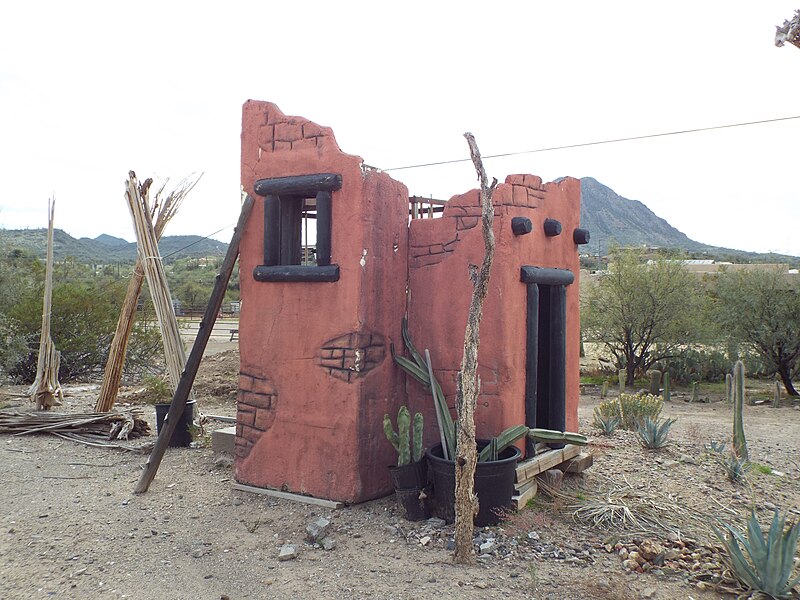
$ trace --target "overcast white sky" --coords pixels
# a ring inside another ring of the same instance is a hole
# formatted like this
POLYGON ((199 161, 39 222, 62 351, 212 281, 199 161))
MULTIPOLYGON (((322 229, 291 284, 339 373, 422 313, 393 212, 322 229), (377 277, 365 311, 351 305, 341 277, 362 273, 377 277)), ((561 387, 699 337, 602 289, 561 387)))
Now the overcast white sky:
MULTIPOLYGON (((239 212, 240 105, 248 98, 273 101, 284 111, 332 127, 342 149, 381 169, 469 156, 462 133, 472 130, 484 155, 748 121, 800 115, 800 49, 774 46, 774 29, 800 8, 800 0, 679 0, 668 4, 636 1, 418 2, 227 2, 28 2, 7 3, 0 12, 0 227, 46 227, 47 198, 56 196, 56 226, 77 237, 107 234, 135 239, 122 188, 127 172, 176 180, 196 171, 205 174, 165 234, 201 234, 228 241, 239 212)), ((800 255, 800 187, 797 183, 799 119, 772 124, 489 160, 486 169, 501 181, 508 173, 534 173, 549 181, 563 175, 594 177, 627 198, 637 199, 696 241, 739 249, 800 255)), ((476 186, 474 172, 468 163, 391 172, 412 194, 446 198, 476 186)))

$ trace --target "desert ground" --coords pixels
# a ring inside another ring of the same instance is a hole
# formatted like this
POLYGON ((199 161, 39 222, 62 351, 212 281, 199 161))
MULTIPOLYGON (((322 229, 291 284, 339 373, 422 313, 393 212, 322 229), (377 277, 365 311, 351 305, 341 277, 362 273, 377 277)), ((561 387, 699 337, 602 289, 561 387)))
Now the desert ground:
MULTIPOLYGON (((0 495, 0 598, 157 599, 324 598, 526 598, 561 600, 617 598, 702 599, 737 597, 710 525, 718 519, 741 524, 752 508, 766 521, 776 507, 800 518, 800 410, 795 407, 746 406, 745 427, 754 467, 743 484, 733 484, 704 446, 731 437, 732 409, 720 396, 708 395, 708 402, 690 403, 679 393, 664 407, 663 415, 676 419, 668 447, 658 452, 644 450, 630 431, 603 438, 591 426, 593 409, 600 401, 600 388, 584 386, 580 402, 580 431, 588 436, 595 464, 583 474, 565 476, 562 488, 552 498, 544 493, 497 527, 476 530, 475 546, 482 548, 474 566, 455 566, 451 560, 453 526, 434 521, 406 522, 393 496, 335 510, 233 490, 231 460, 212 451, 207 432, 230 424, 209 418, 206 435, 190 448, 169 448, 147 494, 132 494, 155 437, 124 442, 125 449, 92 447, 46 434, 0 437, 0 463, 4 475, 0 495), (584 508, 610 503, 627 506, 638 522, 627 527, 587 522, 584 508), (321 516, 329 519, 330 550, 306 541, 306 527, 321 516), (290 560, 278 560, 282 546, 294 544, 298 554, 290 560), (654 547, 662 551, 656 565, 640 558, 654 547)), ((195 387, 199 407, 205 415, 234 415, 238 366, 236 344, 219 335, 204 359, 195 387)), ((99 390, 98 384, 67 385, 64 412, 90 411, 99 390)), ((154 407, 138 402, 136 385, 122 390, 119 407, 137 407, 155 430, 154 407)), ((7 410, 31 411, 22 387, 5 387, 1 399, 7 410)))

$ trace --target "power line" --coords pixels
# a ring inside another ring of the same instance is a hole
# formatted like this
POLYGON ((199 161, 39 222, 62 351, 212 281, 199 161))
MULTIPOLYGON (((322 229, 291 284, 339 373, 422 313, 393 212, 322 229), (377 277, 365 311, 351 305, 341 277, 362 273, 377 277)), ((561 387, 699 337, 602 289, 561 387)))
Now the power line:
MULTIPOLYGON (((777 118, 705 127, 635 136, 587 142, 522 151, 504 153, 482 156, 482 160, 520 155, 575 148, 654 138, 723 129, 800 119, 800 115, 777 118)), ((384 171, 394 171, 467 162, 471 162, 470 158, 456 159, 382 169, 384 171)))

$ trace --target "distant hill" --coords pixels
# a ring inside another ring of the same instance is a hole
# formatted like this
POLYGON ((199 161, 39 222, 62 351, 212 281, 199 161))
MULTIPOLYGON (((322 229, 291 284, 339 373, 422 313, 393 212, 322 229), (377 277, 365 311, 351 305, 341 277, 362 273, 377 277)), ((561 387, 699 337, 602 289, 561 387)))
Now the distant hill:
MULTIPOLYGON (((71 257, 78 262, 87 264, 132 263, 136 260, 136 244, 117 237, 103 234, 95 238, 74 238, 62 230, 56 229, 54 233, 54 257, 56 261, 71 257)), ((160 239, 159 246, 162 257, 167 261, 190 257, 224 256, 228 245, 223 242, 194 235, 185 236, 167 236, 160 239)), ((0 230, 0 243, 12 248, 24 250, 33 255, 44 259, 46 254, 47 229, 25 229, 23 230, 0 230)))
POLYGON ((587 249, 581 250, 595 255, 598 251, 598 243, 601 254, 606 254, 609 248, 615 245, 624 247, 643 246, 679 249, 695 255, 701 254, 709 258, 742 261, 798 263, 798 257, 769 253, 763 254, 713 246, 694 241, 654 213, 640 201, 627 199, 619 195, 610 188, 590 177, 580 179, 582 196, 580 221, 582 227, 590 231, 591 239, 587 249))
MULTIPOLYGON (((712 246, 693 240, 654 213, 642 202, 621 197, 607 186, 590 177, 581 178, 582 203, 580 219, 582 226, 590 231, 591 241, 581 251, 592 254, 599 252, 605 256, 611 246, 643 246, 679 249, 698 257, 741 262, 767 262, 800 264, 800 258, 772 253, 762 254, 712 246)), ((104 233, 93 239, 87 238, 76 239, 59 229, 54 232, 54 253, 56 261, 72 256, 76 261, 93 264, 104 264, 116 262, 133 263, 136 258, 136 244, 104 233)), ((186 236, 169 236, 162 238, 159 245, 162 257, 167 261, 188 257, 223 256, 227 250, 227 243, 192 235, 186 236)), ((0 230, 0 242, 12 248, 22 249, 44 259, 46 250, 46 229, 27 229, 23 230, 0 230)))

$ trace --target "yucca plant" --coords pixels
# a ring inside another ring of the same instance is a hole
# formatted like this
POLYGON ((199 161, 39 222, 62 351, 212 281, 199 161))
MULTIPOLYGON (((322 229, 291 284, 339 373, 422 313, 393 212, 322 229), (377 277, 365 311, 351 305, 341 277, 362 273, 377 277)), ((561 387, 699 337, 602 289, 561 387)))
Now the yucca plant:
POLYGON ((753 512, 747 523, 747 537, 727 523, 720 522, 724 532, 714 526, 714 532, 721 541, 727 554, 732 572, 741 583, 750 590, 761 592, 773 598, 787 598, 791 596, 793 587, 800 581, 800 575, 792 578, 795 553, 800 532, 800 523, 796 522, 786 528, 786 517, 780 515, 776 508, 768 534, 765 535, 753 512), (745 558, 743 548, 747 553, 749 561, 745 558))
POLYGON ((620 424, 621 420, 619 416, 613 415, 604 415, 595 408, 594 415, 593 426, 598 429, 599 429, 601 434, 608 437, 612 436, 614 432, 620 424))
POLYGON ((637 425, 637 431, 640 442, 645 448, 657 450, 665 447, 668 441, 668 436, 669 430, 676 419, 652 419, 649 417, 644 417, 637 425))

